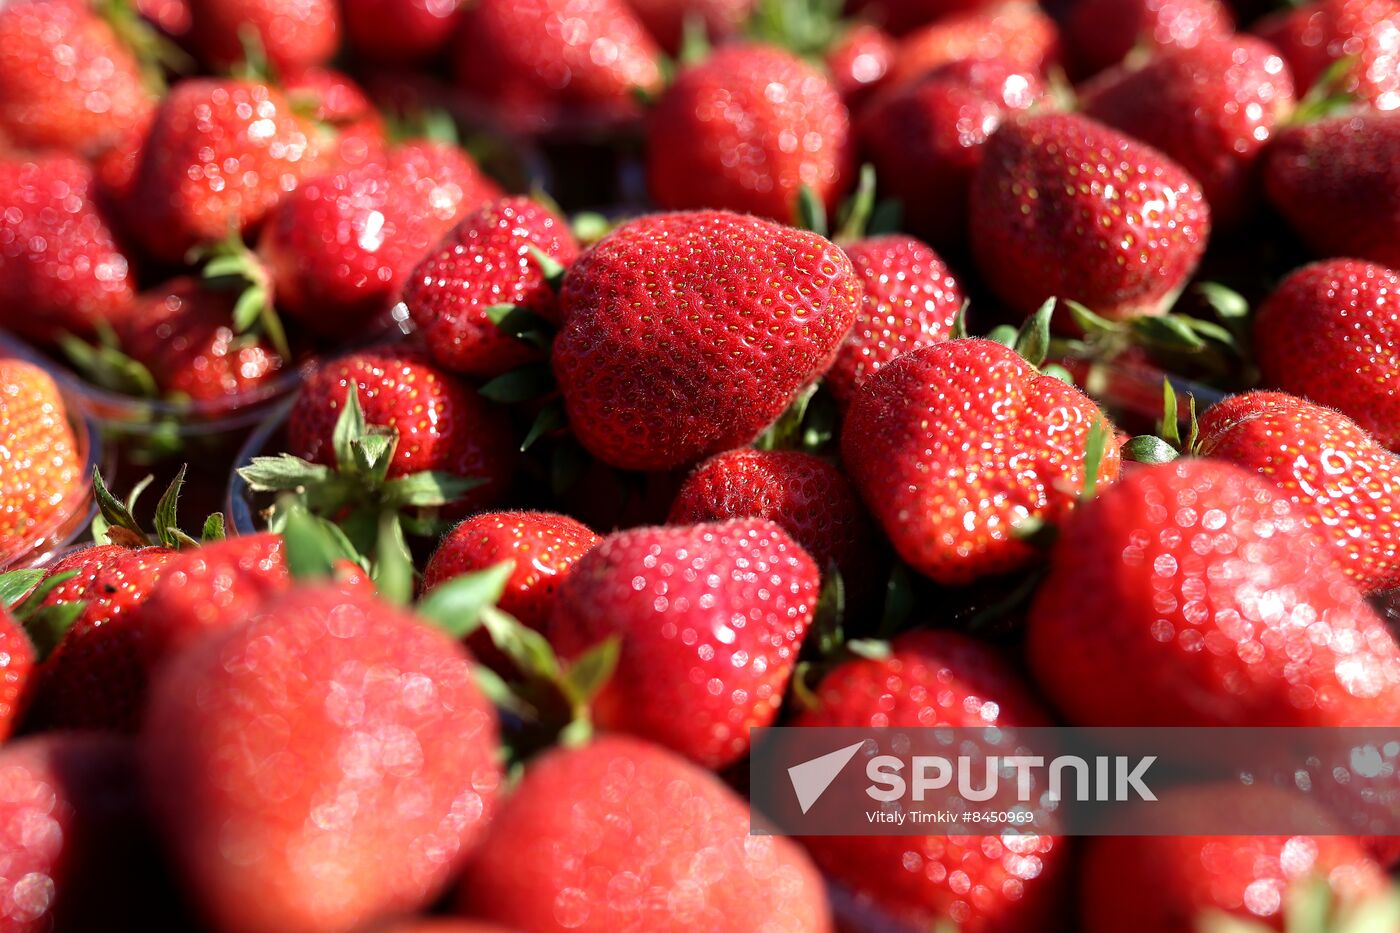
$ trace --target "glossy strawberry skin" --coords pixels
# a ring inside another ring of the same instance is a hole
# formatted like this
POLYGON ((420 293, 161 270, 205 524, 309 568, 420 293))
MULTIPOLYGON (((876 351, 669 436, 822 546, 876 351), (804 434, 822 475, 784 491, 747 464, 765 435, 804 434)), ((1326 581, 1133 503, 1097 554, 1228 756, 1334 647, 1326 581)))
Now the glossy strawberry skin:
POLYGON ((35 654, 33 645, 24 629, 6 609, 0 609, 0 741, 8 740, 27 709, 32 685, 32 676, 35 664, 35 654))
POLYGON ((262 231, 258 250, 272 277, 279 309, 317 333, 337 335, 392 306, 413 267, 461 217, 501 194, 463 151, 450 144, 422 141, 396 146, 380 161, 307 180, 280 202, 262 231))
POLYGON ((247 81, 198 78, 178 83, 163 101, 144 148, 126 205, 130 227, 144 248, 161 260, 178 262, 192 246, 223 240, 231 229, 247 229, 257 222, 290 190, 325 164, 316 130, 310 122, 297 115, 280 92, 262 84, 247 81))
MULTIPOLYGON (((1066 869, 1066 841, 1049 835, 1009 836, 871 836, 863 837, 811 837, 803 841, 821 868, 860 900, 912 929, 930 929, 938 920, 955 922, 964 933, 1042 929, 1051 925, 1059 900, 1060 881, 1066 869)), ((795 717, 793 726, 835 728, 996 728, 1044 727, 1050 720, 1026 690, 1023 679, 992 648, 950 631, 918 631, 896 638, 887 659, 849 661, 831 670, 817 689, 818 706, 795 717)))
POLYGON ((1001 60, 969 60, 941 66, 919 79, 898 85, 875 96, 861 113, 855 128, 862 151, 876 168, 881 190, 901 200, 907 227, 937 245, 961 246, 966 240, 969 189, 986 141, 1007 114, 1028 109, 1042 97, 1044 87, 1032 72, 1013 69, 1001 60))
POLYGON ((697 928, 724 930, 783 928, 828 933, 834 928, 820 877, 798 845, 780 836, 750 837, 748 807, 717 778, 657 746, 622 736, 603 736, 582 747, 550 751, 527 766, 522 782, 502 807, 464 875, 458 909, 516 929, 541 930, 575 929, 587 933, 606 933, 620 929, 674 931, 697 928))
POLYGON ((1378 262, 1394 268, 1400 265, 1400 114, 1362 112, 1289 128, 1280 134, 1265 156, 1264 179, 1269 199, 1316 255, 1350 257, 1378 262))
POLYGON ((1063 18, 1065 43, 1077 73, 1083 75, 1095 73, 1120 62, 1137 47, 1155 51, 1177 48, 1190 49, 1212 39, 1225 39, 1233 34, 1233 22, 1228 8, 1219 0, 1073 0, 1063 18))
POLYGON ((1057 62, 1059 57, 1059 33, 1055 24, 1036 3, 1014 0, 988 9, 952 15, 908 35, 899 43, 888 81, 892 85, 914 80, 942 66, 963 61, 997 61, 1014 71, 1039 74, 1057 62))
POLYGON ((30 362, 0 357, 0 435, 4 440, 5 456, 0 462, 0 568, 21 555, 35 538, 52 530, 82 487, 82 464, 66 408, 53 379, 30 362))
POLYGON ((1357 587, 1368 593, 1400 586, 1400 458, 1385 449, 1345 415, 1290 395, 1270 392, 1253 392, 1228 398, 1206 411, 1200 421, 1200 453, 1255 471, 1280 488, 1297 506, 1309 525, 1336 547, 1335 557, 1357 587))
POLYGON ((1076 300, 1112 320, 1164 313, 1186 283, 1202 256, 1211 226, 1209 209, 1197 182, 1166 156, 1083 116, 1054 114, 1028 117, 1003 125, 987 144, 973 184, 971 200, 972 247, 979 266, 997 295, 1015 310, 1028 315, 1049 297, 1076 300))
POLYGON ((842 435, 843 458, 847 471, 898 553, 912 568, 943 584, 960 584, 1023 567, 1035 559, 1034 549, 1016 536, 1016 525, 1033 518, 1056 524, 1076 505, 1083 484, 1088 435, 1096 420, 1102 420, 1108 438, 1098 481, 1108 483, 1119 475, 1119 459, 1111 425, 1095 404, 1070 385, 1038 373, 1012 350, 987 340, 956 340, 915 350, 895 359, 864 384, 849 409, 842 435))
POLYGON ((178 278, 138 297, 130 315, 118 332, 122 352, 146 366, 163 394, 179 394, 197 402, 213 402, 255 394, 275 378, 287 363, 261 338, 254 334, 240 335, 233 331, 233 311, 238 291, 213 289, 197 278, 178 278))
POLYGON ((1063 527, 1051 556, 1050 571, 1028 617, 1028 655, 1032 673, 1044 691, 1072 724, 1112 726, 1335 726, 1390 725, 1400 720, 1400 647, 1335 561, 1332 549, 1309 529, 1307 516, 1270 483, 1239 467, 1211 460, 1185 459, 1162 465, 1138 467, 1086 505, 1063 527))
POLYGON ((1400 107, 1400 49, 1395 40, 1396 31, 1400 29, 1400 4, 1392 0, 1317 0, 1279 13, 1258 24, 1254 31, 1279 48, 1293 71, 1299 90, 1309 89, 1321 80, 1335 61, 1350 56, 1355 63, 1336 90, 1358 96, 1376 110, 1388 111, 1400 107))
POLYGON ((138 62, 104 19, 94 14, 82 0, 20 0, 0 8, 0 136, 21 148, 62 150, 95 157, 119 141, 127 125, 145 123, 155 103, 143 83, 138 62))
POLYGON ((90 169, 75 157, 52 155, 33 157, 0 157, 0 325, 47 343, 63 332, 90 336, 97 322, 115 323, 130 312, 136 275, 95 201, 96 189, 90 169))
POLYGON ((546 635, 562 658, 574 658, 611 637, 620 637, 621 651, 618 667, 593 704, 593 720, 604 729, 627 732, 662 744, 707 767, 720 768, 741 758, 749 747, 749 729, 773 723, 811 618, 819 590, 819 571, 809 556, 777 525, 757 518, 719 523, 629 530, 612 534, 582 558, 562 587, 546 635), (746 619, 744 626, 730 626, 739 615, 746 619))
POLYGON ((890 72, 896 52, 894 40, 882 30, 867 23, 851 27, 826 53, 825 63, 834 83, 849 107, 853 110, 875 90, 890 72))
POLYGON ((438 54, 447 46, 460 19, 461 0, 342 0, 341 7, 347 41, 360 57, 377 62, 405 65, 413 65, 438 54))
POLYGON ((859 312, 860 286, 848 258, 839 248, 817 235, 722 211, 649 215, 622 225, 582 255, 567 274, 560 300, 565 324, 554 343, 552 363, 576 438, 599 459, 624 469, 663 470, 690 464, 712 454, 746 445, 781 413, 800 389, 827 369, 859 312))
POLYGON ((1085 114, 1156 148, 1177 162, 1199 181, 1215 222, 1232 226, 1245 219, 1258 193, 1256 166, 1258 158, 1292 108, 1295 94, 1287 65, 1275 49, 1259 40, 1241 35, 1227 40, 1205 40, 1190 48, 1164 50, 1141 67, 1118 69, 1104 74, 1083 91, 1081 102, 1085 114))
POLYGON ((458 84, 474 103, 504 125, 522 131, 563 130, 636 118, 638 112, 634 89, 653 91, 660 87, 659 49, 622 0, 483 0, 466 8, 452 53, 458 84), (610 52, 599 62, 592 51, 602 42, 610 52))
POLYGON ((505 495, 514 473, 518 444, 503 414, 454 377, 434 367, 414 351, 387 347, 359 352, 324 364, 308 378, 288 417, 289 451, 314 463, 333 465, 332 435, 350 386, 354 385, 367 424, 397 428, 399 440, 387 475, 391 478, 430 469, 487 480, 458 499, 450 509, 463 512, 492 505, 505 495))
POLYGON ((542 357, 539 349, 504 334, 485 313, 492 306, 510 303, 556 324, 559 320, 558 299, 531 251, 533 246, 567 267, 578 257, 578 246, 565 220, 541 204, 520 196, 488 203, 460 221, 409 274, 403 296, 411 318, 423 334, 425 347, 436 362, 449 370, 483 376, 497 375, 542 357))
POLYGON ((1254 319, 1254 349, 1263 384, 1341 411, 1388 448, 1400 450, 1400 351, 1400 312, 1395 305, 1400 292, 1400 273, 1380 265, 1345 259, 1313 264, 1293 271, 1259 307, 1254 319))
POLYGON ((656 204, 667 210, 718 209, 760 215, 790 224, 796 217, 798 193, 804 184, 833 211, 845 188, 851 164, 849 114, 836 89, 820 71, 781 49, 756 45, 723 47, 703 62, 683 71, 647 115, 647 162, 649 189, 656 204))
POLYGON ((196 643, 164 666, 153 685, 139 757, 155 824, 208 922, 222 929, 322 931, 358 928, 383 917, 419 909, 432 900, 463 861, 489 819, 501 779, 495 712, 474 686, 467 653, 446 635, 402 610, 326 587, 311 587, 272 601, 244 623, 196 643))
POLYGON ((292 72, 305 67, 324 64, 334 56, 338 44, 339 22, 338 4, 333 0, 187 0, 190 11, 190 28, 187 41, 203 62, 213 70, 226 70, 243 61, 244 53, 240 30, 252 30, 256 34, 270 65, 282 72, 292 72))

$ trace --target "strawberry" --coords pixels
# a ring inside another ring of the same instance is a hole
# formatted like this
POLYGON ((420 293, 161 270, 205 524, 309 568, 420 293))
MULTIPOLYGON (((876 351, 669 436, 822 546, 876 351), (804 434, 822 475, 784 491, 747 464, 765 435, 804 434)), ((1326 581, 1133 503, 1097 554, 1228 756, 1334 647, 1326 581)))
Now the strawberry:
POLYGON ((190 28, 185 40, 199 58, 213 70, 226 69, 245 61, 244 37, 250 34, 255 38, 258 49, 274 69, 289 73, 305 67, 326 64, 337 51, 339 26, 338 4, 333 0, 187 0, 190 14, 190 28))
POLYGON ((1028 657, 1038 683, 1073 724, 1110 726, 1375 726, 1400 723, 1400 647, 1336 562, 1334 550, 1309 527, 1309 518, 1275 487, 1240 467, 1211 460, 1186 459, 1155 466, 1140 466, 1082 508, 1064 525, 1052 552, 1049 575, 1033 603, 1028 622, 1028 657))
POLYGON ((114 323, 130 312, 135 275, 94 201, 95 190, 90 169, 74 157, 51 155, 31 158, 0 156, 0 325, 48 343, 64 332, 89 335, 99 322, 114 323))
POLYGON ((499 195, 499 191, 463 151, 450 144, 419 141, 394 147, 383 160, 305 181, 276 206, 263 229, 258 250, 270 276, 279 310, 314 332, 333 334, 366 322, 392 305, 411 269, 462 216, 499 195))
POLYGON ((749 807, 715 777, 657 746, 622 736, 603 736, 582 747, 555 750, 527 765, 523 779, 501 808, 462 878, 460 910, 516 929, 546 931, 569 929, 590 933, 623 930, 659 931, 791 929, 827 933, 833 929, 822 881, 798 845, 781 836, 749 836, 749 807))
POLYGON ((74 507, 75 494, 82 490, 82 462, 64 403, 52 378, 33 363, 11 358, 0 358, 0 568, 5 566, 25 552, 36 537, 51 532, 74 507))
POLYGON ((1151 52, 1177 48, 1190 49, 1210 39, 1226 39, 1233 34, 1233 24, 1229 9, 1219 0, 1072 0, 1062 19, 1066 49, 1077 74, 1090 75, 1120 62, 1131 52, 1139 48, 1151 52))
POLYGON ((1028 109, 1043 96, 1041 81, 1031 72, 1013 69, 1000 60, 970 60, 943 65, 919 79, 896 86, 875 96, 865 107, 855 127, 862 150, 876 168, 882 192, 901 201, 907 227, 942 247, 959 248, 966 240, 969 189, 986 141, 1007 114, 1028 109))
MULTIPOLYGON (((864 903, 911 929, 937 929, 940 922, 954 922, 962 933, 1049 928, 1059 906, 1058 887, 1066 869, 1065 841, 1049 835, 1009 834, 1005 836, 923 836, 810 837, 803 840, 821 869, 864 903)), ((817 689, 817 706, 794 717, 794 726, 837 728, 1017 728, 1049 725, 1048 718, 1025 688, 1023 678, 988 646, 949 631, 915 631, 895 639, 886 658, 849 660, 830 671, 817 689)))
POLYGON ((828 51, 825 57, 825 63, 833 81, 850 109, 864 101, 873 90, 877 88, 890 71, 895 55, 895 44, 893 39, 879 28, 864 23, 848 29, 828 51))
POLYGON ((984 10, 996 6, 1000 0, 857 0, 847 5, 856 12, 896 34, 908 33, 918 27, 961 13, 984 10))
POLYGON ((140 63, 107 22, 92 12, 83 0, 17 0, 0 8, 0 135, 21 148, 58 149, 95 157, 120 141, 126 126, 145 122, 155 102, 143 82, 140 63))
POLYGON ((180 261, 191 247, 223 240, 232 229, 245 230, 256 223, 303 179, 316 174, 324 158, 314 124, 296 114, 280 92, 264 84, 242 80, 198 78, 178 83, 162 102, 141 157, 126 206, 132 232, 152 255, 170 262, 180 261))
POLYGON ((347 41, 359 58, 387 64, 412 65, 434 57, 446 48, 461 17, 462 0, 341 0, 341 9, 347 41))
POLYGON ((1328 891, 1343 905, 1384 890, 1384 873, 1354 840, 1343 835, 1247 836, 1180 836, 1173 832, 1183 818, 1199 825, 1212 810, 1239 821, 1241 808, 1257 811, 1261 823, 1268 824, 1268 809, 1290 811, 1306 804, 1300 795, 1279 790, 1208 785, 1172 790, 1152 805, 1151 818, 1162 831, 1162 835, 1106 836, 1086 839, 1081 880, 1084 933, 1114 933, 1126 929, 1148 933, 1169 933, 1200 928, 1213 913, 1260 921, 1265 930, 1279 927, 1291 902, 1309 882, 1322 878, 1328 891))
POLYGON ((1046 114, 1003 124, 987 143, 971 192, 971 230, 974 255, 990 286, 1013 309, 1027 315, 1049 297, 1073 299, 1111 320, 1165 313, 1192 273, 1203 254, 1210 227, 1210 213, 1198 183, 1166 156, 1083 116, 1046 114))
POLYGON ((488 506, 504 498, 512 478, 517 457, 517 444, 503 414, 454 377, 429 364, 415 351, 387 346, 358 352, 323 364, 306 381, 289 415, 287 435, 290 452, 314 464, 336 466, 335 427, 346 404, 349 387, 354 387, 366 424, 393 429, 398 436, 385 475, 390 480, 425 471, 437 471, 457 477, 474 478, 483 482, 453 500, 450 507, 459 513, 488 506))
POLYGON ((1105 73, 1084 90, 1081 99, 1083 113, 1156 148, 1179 163, 1199 181, 1216 223, 1233 226, 1244 220, 1257 195, 1256 163, 1264 148, 1293 108, 1293 84, 1286 65, 1275 49, 1256 39, 1241 35, 1227 40, 1207 39, 1190 48, 1167 48, 1138 68, 1121 68, 1105 73))
POLYGON ((755 0, 626 0, 626 4, 650 34, 668 53, 675 54, 681 50, 687 19, 693 18, 704 26, 706 34, 713 39, 725 39, 736 33, 755 5, 755 0))
POLYGON ((950 15, 907 36, 899 43, 888 83, 897 84, 916 79, 944 65, 965 60, 998 60, 1012 71, 1038 73, 1055 64, 1059 56, 1059 34, 1054 22, 1034 3, 1023 0, 1012 1, 983 10, 950 15))
MULTIPOLYGON (((549 512, 493 512, 472 516, 453 528, 440 542, 423 572, 423 590, 428 591, 464 574, 486 569, 507 560, 515 562, 496 607, 533 629, 542 631, 552 614, 560 587, 584 555, 602 540, 586 526, 570 517, 549 512)), ((467 642, 474 654, 498 670, 510 670, 506 659, 494 647, 488 634, 482 629, 467 642)))
POLYGON ((1351 61, 1337 85, 1328 89, 1354 95, 1378 110, 1393 110, 1400 106, 1400 46, 1395 39, 1400 26, 1400 3, 1395 0, 1316 0, 1281 12, 1256 25, 1255 31, 1281 50, 1292 70, 1299 89, 1310 89, 1326 77, 1333 64, 1345 58, 1351 61))
POLYGON ((1200 420, 1197 450, 1201 455, 1224 460, 1256 472, 1281 488, 1284 495, 1299 506, 1299 514, 1337 549, 1334 556, 1359 588, 1368 592, 1400 587, 1400 458, 1386 450, 1345 415, 1287 394, 1268 392, 1253 392, 1231 397, 1211 407, 1200 420))
POLYGON ((811 454, 795 451, 762 451, 743 449, 720 454, 702 463, 685 481, 671 507, 668 523, 682 525, 742 518, 769 519, 789 534, 814 560, 823 571, 836 565, 848 591, 869 591, 874 578, 877 549, 873 525, 850 482, 835 465, 811 454))
POLYGON ((1400 292, 1400 273, 1379 265, 1344 259, 1308 265, 1291 273, 1259 307, 1253 325, 1255 355, 1264 384, 1341 411, 1384 446, 1400 450, 1400 311, 1395 306, 1400 292))
POLYGON ((623 224, 583 254, 566 275, 561 298, 564 325, 553 345, 553 366, 576 438, 600 460, 625 469, 663 470, 690 464, 710 455, 747 444, 781 413, 802 387, 814 381, 829 365, 860 310, 860 284, 845 253, 822 237, 754 218, 719 211, 650 215, 623 224))
POLYGON ((1076 504, 1085 481, 1086 456, 1097 423, 1104 448, 1095 481, 1113 481, 1119 473, 1119 457, 1110 424, 1095 404, 1072 386, 1040 373, 1015 351, 988 340, 955 340, 911 351, 891 361, 863 385, 849 408, 842 434, 843 459, 850 476, 905 563, 942 584, 959 584, 1022 568, 1032 561, 1036 551, 1018 535, 1018 525, 1062 521, 1076 504))
POLYGON ((0 742, 8 741, 27 710, 30 701, 36 657, 35 647, 21 623, 12 615, 8 608, 0 607, 0 742))
POLYGON ((304 588, 272 601, 240 625, 208 636, 171 659, 154 681, 139 756, 156 826, 207 922, 220 929, 304 931, 348 930, 431 903, 474 845, 491 813, 501 779, 495 713, 472 682, 468 655, 457 643, 415 616, 377 601, 324 586, 304 588))
POLYGON ((1382 263, 1393 268, 1400 265, 1400 167, 1400 115, 1364 112, 1292 127, 1282 132, 1264 156, 1264 182, 1269 199, 1308 246, 1319 256, 1342 256, 1382 263))
POLYGON ((661 743, 706 766, 719 769, 743 757, 749 747, 749 729, 773 723, 815 608, 820 573, 810 557, 777 525, 762 519, 737 519, 728 522, 628 530, 610 535, 581 559, 561 587, 546 636, 561 658, 572 659, 612 637, 620 638, 620 655, 615 672, 593 702, 593 720, 603 729, 627 732, 661 743))
POLYGON ((238 292, 213 288, 197 278, 178 278, 140 296, 117 335, 122 352, 142 366, 161 395, 178 395, 200 403, 254 394, 272 381, 287 363, 266 341, 253 334, 236 333, 233 314, 238 292))
POLYGON ((849 115, 836 88, 820 71, 781 49, 760 45, 723 47, 703 62, 684 70, 647 115, 647 167, 650 192, 655 203, 670 210, 708 208, 750 213, 790 223, 796 216, 798 192, 805 185, 831 210, 843 194, 850 171, 849 115))
POLYGON ((505 928, 460 918, 442 917, 426 917, 416 919, 404 920, 376 928, 376 933, 510 933, 505 928))
POLYGON ((334 150, 327 160, 328 164, 348 168, 388 159, 385 122, 365 90, 353 78, 332 68, 311 66, 280 77, 279 86, 284 96, 298 114, 313 120, 333 136, 334 150))
POLYGON ((557 324, 559 317, 557 296, 530 250, 535 247, 565 267, 577 258, 579 248, 565 220, 546 207, 521 196, 489 203, 465 218, 412 271, 405 284, 403 299, 413 321, 424 336, 424 346, 436 363, 450 370, 489 377, 542 358, 539 350, 504 333, 487 315, 489 309, 510 304, 557 324))
POLYGON ((0 916, 7 933, 44 933, 48 931, 190 929, 188 918, 178 915, 178 900, 161 875, 162 865, 145 822, 136 775, 134 750, 125 738, 91 733, 66 733, 26 738, 0 748, 0 846, 6 866, 0 885, 0 916))
POLYGON ((475 104, 507 127, 528 132, 634 118, 637 114, 636 90, 653 92, 662 84, 658 48, 622 0, 482 0, 467 7, 451 53, 459 85, 475 104))

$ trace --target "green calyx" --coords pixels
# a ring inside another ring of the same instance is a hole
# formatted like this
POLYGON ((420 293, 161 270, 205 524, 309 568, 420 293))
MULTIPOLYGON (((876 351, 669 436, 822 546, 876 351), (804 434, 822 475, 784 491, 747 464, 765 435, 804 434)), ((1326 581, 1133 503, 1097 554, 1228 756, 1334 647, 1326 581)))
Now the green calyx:
POLYGON ((99 320, 95 325, 96 341, 90 342, 69 333, 59 334, 58 345, 75 369, 89 382, 113 392, 138 398, 157 399, 161 394, 155 378, 147 367, 121 350, 119 337, 109 323, 99 320))
POLYGON ((42 569, 26 569, 0 574, 0 601, 24 630, 34 647, 36 660, 41 662, 52 652, 87 606, 85 601, 60 602, 44 606, 45 600, 60 586, 79 575, 76 570, 54 575, 42 569))
POLYGON ((224 519, 221 513, 214 513, 206 518, 198 540, 182 530, 178 523, 178 500, 185 481, 187 466, 183 464, 155 506, 154 534, 148 533, 134 517, 133 512, 139 497, 151 483, 154 477, 148 476, 135 485, 125 501, 119 500, 111 492, 98 469, 94 469, 92 482, 95 500, 99 513, 92 522, 92 537, 97 544, 108 543, 130 548, 160 546, 172 549, 192 548, 224 538, 224 519))
POLYGON ((1136 345, 1166 360, 1176 361, 1222 375, 1238 372, 1249 356, 1249 309, 1244 297, 1219 283, 1201 283, 1195 290, 1215 315, 1214 320, 1176 312, 1135 317, 1122 321, 1109 321, 1075 300, 1063 300, 1064 306, 1084 337, 1062 342, 1065 353, 1082 359, 1109 360, 1136 345))
POLYGON ((742 31, 749 41, 779 46, 804 57, 819 58, 844 34, 846 25, 842 17, 844 0, 758 0, 742 31))
POLYGON ((839 207, 836 217, 836 231, 832 233, 826 206, 811 187, 805 184, 800 186, 794 206, 794 225, 844 244, 865 238, 898 232, 902 217, 902 208, 898 201, 890 200, 878 201, 876 172, 872 165, 864 164, 861 168, 856 189, 839 207))
POLYGON ((262 334, 284 360, 290 361, 292 356, 284 328, 274 306, 274 289, 270 274, 255 253, 247 246, 239 232, 233 231, 223 241, 207 248, 202 276, 210 287, 241 290, 232 313, 232 329, 239 334, 262 334))
POLYGON ((1188 394, 1184 408, 1176 389, 1169 378, 1163 381, 1163 414, 1157 426, 1158 435, 1140 435, 1129 440, 1121 449, 1124 459, 1146 464, 1157 464, 1169 462, 1183 456, 1193 456, 1199 454, 1199 430, 1195 396, 1188 394))
MULTIPOLYGON (((1335 894, 1326 878, 1317 877, 1293 886, 1286 898, 1282 920, 1284 933, 1391 933, 1400 928, 1400 887, 1392 885, 1380 893, 1352 900, 1342 900, 1335 894)), ((1274 925, 1213 911, 1200 916, 1196 928, 1199 933, 1266 933, 1275 929, 1274 925)))

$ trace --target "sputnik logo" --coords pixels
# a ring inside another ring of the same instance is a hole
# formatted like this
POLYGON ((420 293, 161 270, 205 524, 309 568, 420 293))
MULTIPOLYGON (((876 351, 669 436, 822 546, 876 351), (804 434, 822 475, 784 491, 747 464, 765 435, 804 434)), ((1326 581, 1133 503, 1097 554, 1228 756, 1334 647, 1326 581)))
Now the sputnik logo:
POLYGON ((802 812, 804 816, 834 781, 865 742, 856 743, 788 768, 788 773, 802 812))

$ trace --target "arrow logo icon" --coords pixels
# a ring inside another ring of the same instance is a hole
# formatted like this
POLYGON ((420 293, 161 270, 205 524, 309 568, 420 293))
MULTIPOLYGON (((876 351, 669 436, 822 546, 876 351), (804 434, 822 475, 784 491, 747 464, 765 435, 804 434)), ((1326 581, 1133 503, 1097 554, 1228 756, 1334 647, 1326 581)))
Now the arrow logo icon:
POLYGON ((863 746, 864 742, 856 743, 788 768, 788 773, 799 803, 802 813, 806 814, 832 783, 859 749, 863 746))

